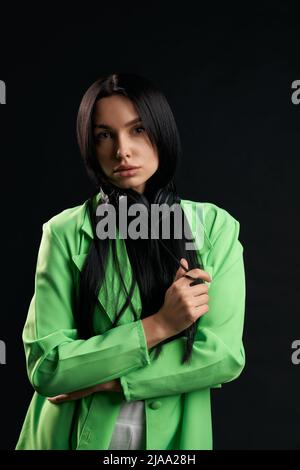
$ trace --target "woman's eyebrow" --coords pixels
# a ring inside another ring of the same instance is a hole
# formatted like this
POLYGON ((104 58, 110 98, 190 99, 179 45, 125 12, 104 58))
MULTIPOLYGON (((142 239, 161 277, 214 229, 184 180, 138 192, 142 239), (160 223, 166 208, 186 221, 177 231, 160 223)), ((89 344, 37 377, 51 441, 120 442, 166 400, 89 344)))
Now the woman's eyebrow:
MULTIPOLYGON (((123 126, 126 127, 127 127, 136 123, 142 121, 140 117, 138 117, 128 122, 123 126)), ((102 123, 94 125, 94 128, 98 128, 113 129, 112 127, 106 124, 102 123)))

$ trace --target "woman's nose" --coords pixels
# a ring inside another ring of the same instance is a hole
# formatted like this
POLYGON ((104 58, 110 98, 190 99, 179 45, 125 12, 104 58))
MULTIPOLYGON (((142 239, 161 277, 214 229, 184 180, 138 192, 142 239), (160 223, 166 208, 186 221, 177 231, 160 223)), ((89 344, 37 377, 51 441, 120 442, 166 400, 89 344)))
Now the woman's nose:
POLYGON ((119 148, 116 153, 116 158, 119 159, 126 158, 130 157, 130 153, 126 150, 125 149, 121 149, 119 148))
POLYGON ((131 156, 131 150, 130 152, 129 142, 123 134, 122 138, 120 135, 117 140, 116 151, 116 158, 127 158, 131 156))

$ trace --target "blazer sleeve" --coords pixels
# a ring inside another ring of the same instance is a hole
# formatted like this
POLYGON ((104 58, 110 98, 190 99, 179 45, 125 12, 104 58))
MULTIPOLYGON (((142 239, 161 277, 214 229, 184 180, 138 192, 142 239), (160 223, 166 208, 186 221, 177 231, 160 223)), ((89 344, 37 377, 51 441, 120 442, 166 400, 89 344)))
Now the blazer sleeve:
POLYGON ((23 330, 22 337, 25 351, 27 374, 32 385, 39 394, 46 396, 52 396, 81 389, 111 380, 150 363, 150 359, 143 327, 140 320, 116 327, 102 334, 94 336, 86 340, 78 339, 78 333, 74 324, 73 309, 75 287, 70 259, 63 243, 58 237, 48 221, 43 226, 43 233, 37 259, 35 278, 35 289, 23 330))
POLYGON ((243 255, 243 247, 238 238, 240 227, 239 222, 223 209, 219 208, 218 214, 214 221, 210 234, 211 246, 205 265, 212 267, 213 274, 209 289, 209 311, 200 318, 195 338, 190 362, 181 364, 186 338, 180 337, 162 345, 160 356, 155 360, 150 349, 151 363, 143 367, 122 376, 121 381, 126 401, 130 401, 184 393, 206 388, 218 387, 223 383, 231 381, 239 376, 245 365, 245 353, 242 340, 245 304, 245 279, 243 255))

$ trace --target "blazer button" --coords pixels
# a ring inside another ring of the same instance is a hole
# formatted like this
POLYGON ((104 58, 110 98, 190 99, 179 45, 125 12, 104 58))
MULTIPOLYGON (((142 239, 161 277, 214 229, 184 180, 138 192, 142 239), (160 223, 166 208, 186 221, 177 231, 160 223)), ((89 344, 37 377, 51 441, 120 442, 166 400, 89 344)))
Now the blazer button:
POLYGON ((150 408, 156 410, 154 409, 159 409, 161 407, 162 403, 159 401, 154 401, 150 403, 149 406, 150 408))

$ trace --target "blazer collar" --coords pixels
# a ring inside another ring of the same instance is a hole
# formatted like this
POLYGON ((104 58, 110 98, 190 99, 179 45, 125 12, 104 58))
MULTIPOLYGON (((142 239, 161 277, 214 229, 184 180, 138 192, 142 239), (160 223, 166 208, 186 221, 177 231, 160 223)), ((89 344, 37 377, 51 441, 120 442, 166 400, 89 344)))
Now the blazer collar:
MULTIPOLYGON (((125 302, 126 298, 122 285, 122 280, 119 274, 114 268, 111 249, 108 256, 106 273, 107 287, 107 292, 103 283, 98 295, 98 300, 100 305, 113 323, 116 315, 125 302)), ((191 227, 194 235, 197 232, 199 243, 198 248, 198 252, 205 252, 211 248, 211 244, 209 238, 206 233, 204 221, 204 204, 186 200, 182 200, 181 203, 191 227), (195 216, 198 221, 197 230, 194 229, 195 221, 195 216)), ((132 279, 132 270, 126 248, 125 240, 116 237, 116 248, 121 271, 124 283, 128 293, 130 288, 132 279)), ((81 229, 90 239, 94 238, 88 210, 87 201, 84 204, 83 219, 81 229)), ((137 284, 133 293, 132 302, 135 310, 139 316, 141 312, 142 308, 140 292, 137 284)), ((74 262, 80 271, 82 270, 87 253, 85 249, 84 252, 72 257, 74 262)), ((132 308, 130 304, 124 312, 121 317, 118 324, 122 324, 132 320, 132 308)), ((101 191, 93 196, 94 209, 102 196, 101 191)))
MULTIPOLYGON (((90 238, 94 238, 93 233, 93 232, 89 216, 87 201, 84 204, 83 218, 81 226, 81 230, 87 234, 90 238)), ((93 204, 94 208, 95 208, 101 198, 101 194, 100 192, 93 196, 93 204)))

